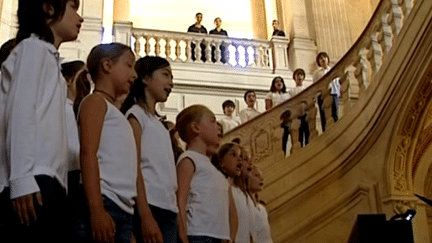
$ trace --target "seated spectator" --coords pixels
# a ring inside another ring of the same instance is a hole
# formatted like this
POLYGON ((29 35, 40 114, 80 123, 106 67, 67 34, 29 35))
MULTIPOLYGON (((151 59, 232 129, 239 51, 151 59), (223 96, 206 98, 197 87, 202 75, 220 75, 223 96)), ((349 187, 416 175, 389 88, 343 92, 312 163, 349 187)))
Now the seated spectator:
POLYGON ((235 106, 234 102, 230 100, 226 100, 222 105, 224 116, 219 122, 222 126, 224 134, 228 132, 236 127, 241 124, 239 117, 235 116, 233 116, 234 112, 235 106))
MULTIPOLYGON (((216 28, 210 31, 209 34, 220 35, 224 36, 228 36, 227 31, 223 30, 221 27, 222 22, 221 18, 217 17, 214 21, 216 28)), ((226 49, 223 42, 220 46, 221 55, 221 59, 220 59, 222 63, 226 63, 225 54, 225 49, 226 49)), ((216 60, 215 49, 216 49, 215 46, 212 46, 212 62, 215 62, 219 60, 216 60)))
MULTIPOLYGON (((313 77, 313 82, 315 82, 322 78, 326 74, 331 70, 331 66, 329 65, 330 61, 328 54, 325 52, 321 52, 316 56, 316 61, 319 68, 315 73, 313 77)), ((332 103, 332 115, 334 122, 338 121, 338 110, 340 91, 340 87, 339 78, 335 78, 329 85, 330 93, 332 97, 333 102, 332 103)), ((318 95, 318 104, 321 118, 322 130, 324 133, 326 124, 326 119, 323 104, 323 99, 322 95, 318 95)))
MULTIPOLYGON (((299 141, 302 147, 308 144, 309 136, 310 135, 307 120, 307 115, 306 112, 297 118, 301 121, 301 124, 299 130, 299 141)), ((287 92, 291 95, 289 96, 293 97, 305 89, 302 84, 305 78, 305 73, 303 69, 296 69, 293 74, 293 78, 296 84, 296 87, 287 92)))
MULTIPOLYGON (((201 24, 203 18, 203 14, 199 12, 200 13, 196 13, 195 20, 196 18, 196 22, 188 28, 187 32, 208 34, 207 33, 207 29, 202 25, 201 24)), ((201 59, 204 63, 206 61, 205 52, 205 44, 203 43, 200 44, 201 50, 201 59)), ((195 43, 191 43, 191 50, 192 60, 194 61, 196 60, 195 53, 196 44, 195 43)))
POLYGON ((266 96, 265 99, 266 107, 266 111, 290 98, 290 96, 286 91, 286 87, 283 79, 279 75, 272 80, 270 91, 266 96))
POLYGON ((284 31, 280 30, 279 28, 279 24, 278 20, 273 20, 272 22, 272 26, 274 30, 272 36, 281 36, 285 37, 285 35, 284 31))
POLYGON ((244 95, 244 99, 247 105, 247 108, 242 110, 240 113, 240 118, 242 123, 244 123, 256 116, 260 114, 260 112, 259 112, 255 109, 256 97, 255 91, 251 90, 248 90, 244 95))

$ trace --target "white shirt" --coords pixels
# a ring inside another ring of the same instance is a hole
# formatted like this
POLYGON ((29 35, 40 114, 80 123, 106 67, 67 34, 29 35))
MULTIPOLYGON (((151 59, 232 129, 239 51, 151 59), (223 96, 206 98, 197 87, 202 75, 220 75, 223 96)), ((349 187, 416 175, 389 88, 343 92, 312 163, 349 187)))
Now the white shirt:
POLYGON ((225 115, 224 116, 224 117, 219 120, 219 123, 222 125, 223 129, 223 133, 225 134, 228 132, 241 124, 241 121, 239 117, 235 116, 230 117, 225 115))
POLYGON ((66 108, 66 121, 67 127, 68 149, 68 154, 67 158, 69 171, 79 170, 80 168, 79 160, 80 146, 78 132, 78 128, 77 123, 73 109, 73 101, 69 99, 67 99, 66 108))
POLYGON ((112 104, 105 100, 107 104, 107 109, 103 124, 99 148, 97 153, 99 162, 100 180, 101 190, 102 194, 109 198, 127 213, 133 214, 134 210, 133 207, 135 203, 134 199, 137 195, 137 175, 138 165, 136 145, 132 128, 124 115, 112 104))
POLYGON ((250 223, 255 219, 251 213, 250 208, 248 204, 248 197, 242 190, 237 187, 232 186, 232 191, 234 202, 236 207, 238 222, 238 228, 235 240, 236 243, 250 243, 250 238, 254 229, 250 226, 254 225, 250 223))
POLYGON ((184 158, 190 158, 194 164, 195 170, 191 182, 190 189, 188 194, 186 210, 187 212, 187 234, 191 236, 207 236, 225 240, 230 240, 229 229, 229 183, 220 171, 217 170, 208 157, 195 151, 187 150, 178 159, 179 163, 184 158))
POLYGON ((247 108, 242 110, 240 113, 240 119, 242 123, 244 123, 256 116, 260 114, 255 108, 251 108, 247 107, 247 108))
POLYGON ((255 208, 255 216, 254 220, 255 230, 255 235, 254 242, 257 243, 272 243, 270 227, 268 219, 268 215, 266 210, 264 206, 262 204, 258 203, 258 204, 255 208))
POLYGON ((288 94, 291 96, 289 97, 293 97, 305 89, 303 86, 297 86, 293 88, 288 91, 288 94))
POLYGON ((272 100, 272 107, 274 107, 279 104, 287 100, 291 97, 288 93, 269 92, 266 96, 265 99, 268 100, 272 100))
POLYGON ((141 162, 140 167, 143 175, 146 191, 146 196, 149 204, 176 213, 178 212, 176 192, 177 190, 177 178, 174 154, 172 148, 171 138, 170 137, 169 132, 160 121, 156 117, 148 115, 139 105, 135 105, 130 108, 126 114, 126 117, 133 115, 138 121, 141 126, 142 131, 141 138, 141 162))
MULTIPOLYGON (((37 175, 46 175, 57 179, 62 186, 66 188, 67 172, 67 138, 65 113, 66 101, 66 83, 61 73, 59 53, 52 44, 39 39, 37 35, 33 34, 28 38, 23 40, 16 46, 2 66, 0 89, 0 122, 2 129, 0 136, 0 162, 0 173, 5 174, 3 170, 10 170, 11 199, 13 199, 40 191, 34 176, 37 175)), ((6 177, 2 175, 0 184, 4 187, 6 177)))
MULTIPOLYGON (((331 94, 334 95, 340 96, 340 85, 339 78, 336 78, 332 80, 329 85, 330 91, 331 94)), ((331 70, 331 68, 330 66, 326 66, 328 67, 325 69, 321 67, 316 71, 313 77, 313 82, 315 82, 319 80, 320 79, 331 70)))

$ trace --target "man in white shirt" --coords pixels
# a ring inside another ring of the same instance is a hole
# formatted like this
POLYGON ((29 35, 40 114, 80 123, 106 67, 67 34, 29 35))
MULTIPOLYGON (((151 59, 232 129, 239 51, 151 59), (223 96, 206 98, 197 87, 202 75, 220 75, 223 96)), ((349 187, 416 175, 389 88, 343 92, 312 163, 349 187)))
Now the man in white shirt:
POLYGON ((240 113, 240 119, 242 123, 244 123, 256 116, 260 114, 260 112, 259 112, 255 109, 256 97, 255 91, 251 90, 249 90, 245 92, 244 97, 245 103, 247 104, 247 108, 242 110, 240 113))

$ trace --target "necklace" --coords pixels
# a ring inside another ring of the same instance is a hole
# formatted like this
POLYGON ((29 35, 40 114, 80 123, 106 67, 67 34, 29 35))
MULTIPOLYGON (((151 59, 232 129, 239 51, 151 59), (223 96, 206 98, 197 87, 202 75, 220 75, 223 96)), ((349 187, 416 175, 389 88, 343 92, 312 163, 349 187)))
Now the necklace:
POLYGON ((113 103, 115 100, 115 98, 113 96, 102 90, 95 89, 94 92, 98 92, 103 94, 107 96, 109 97, 107 98, 110 98, 113 103))

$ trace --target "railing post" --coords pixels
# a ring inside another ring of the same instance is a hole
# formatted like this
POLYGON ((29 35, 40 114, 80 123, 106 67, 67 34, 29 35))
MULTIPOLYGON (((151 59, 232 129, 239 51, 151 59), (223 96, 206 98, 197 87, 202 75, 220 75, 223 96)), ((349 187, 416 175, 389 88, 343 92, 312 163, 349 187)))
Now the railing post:
POLYGON ((289 68, 288 51, 289 40, 285 38, 275 36, 270 40, 271 44, 272 52, 272 63, 273 73, 275 73, 279 71, 280 70, 286 70, 289 68))
POLYGON ((131 44, 132 29, 133 25, 132 22, 126 21, 117 21, 113 23, 113 27, 114 35, 113 41, 117 42, 130 46, 131 44))

